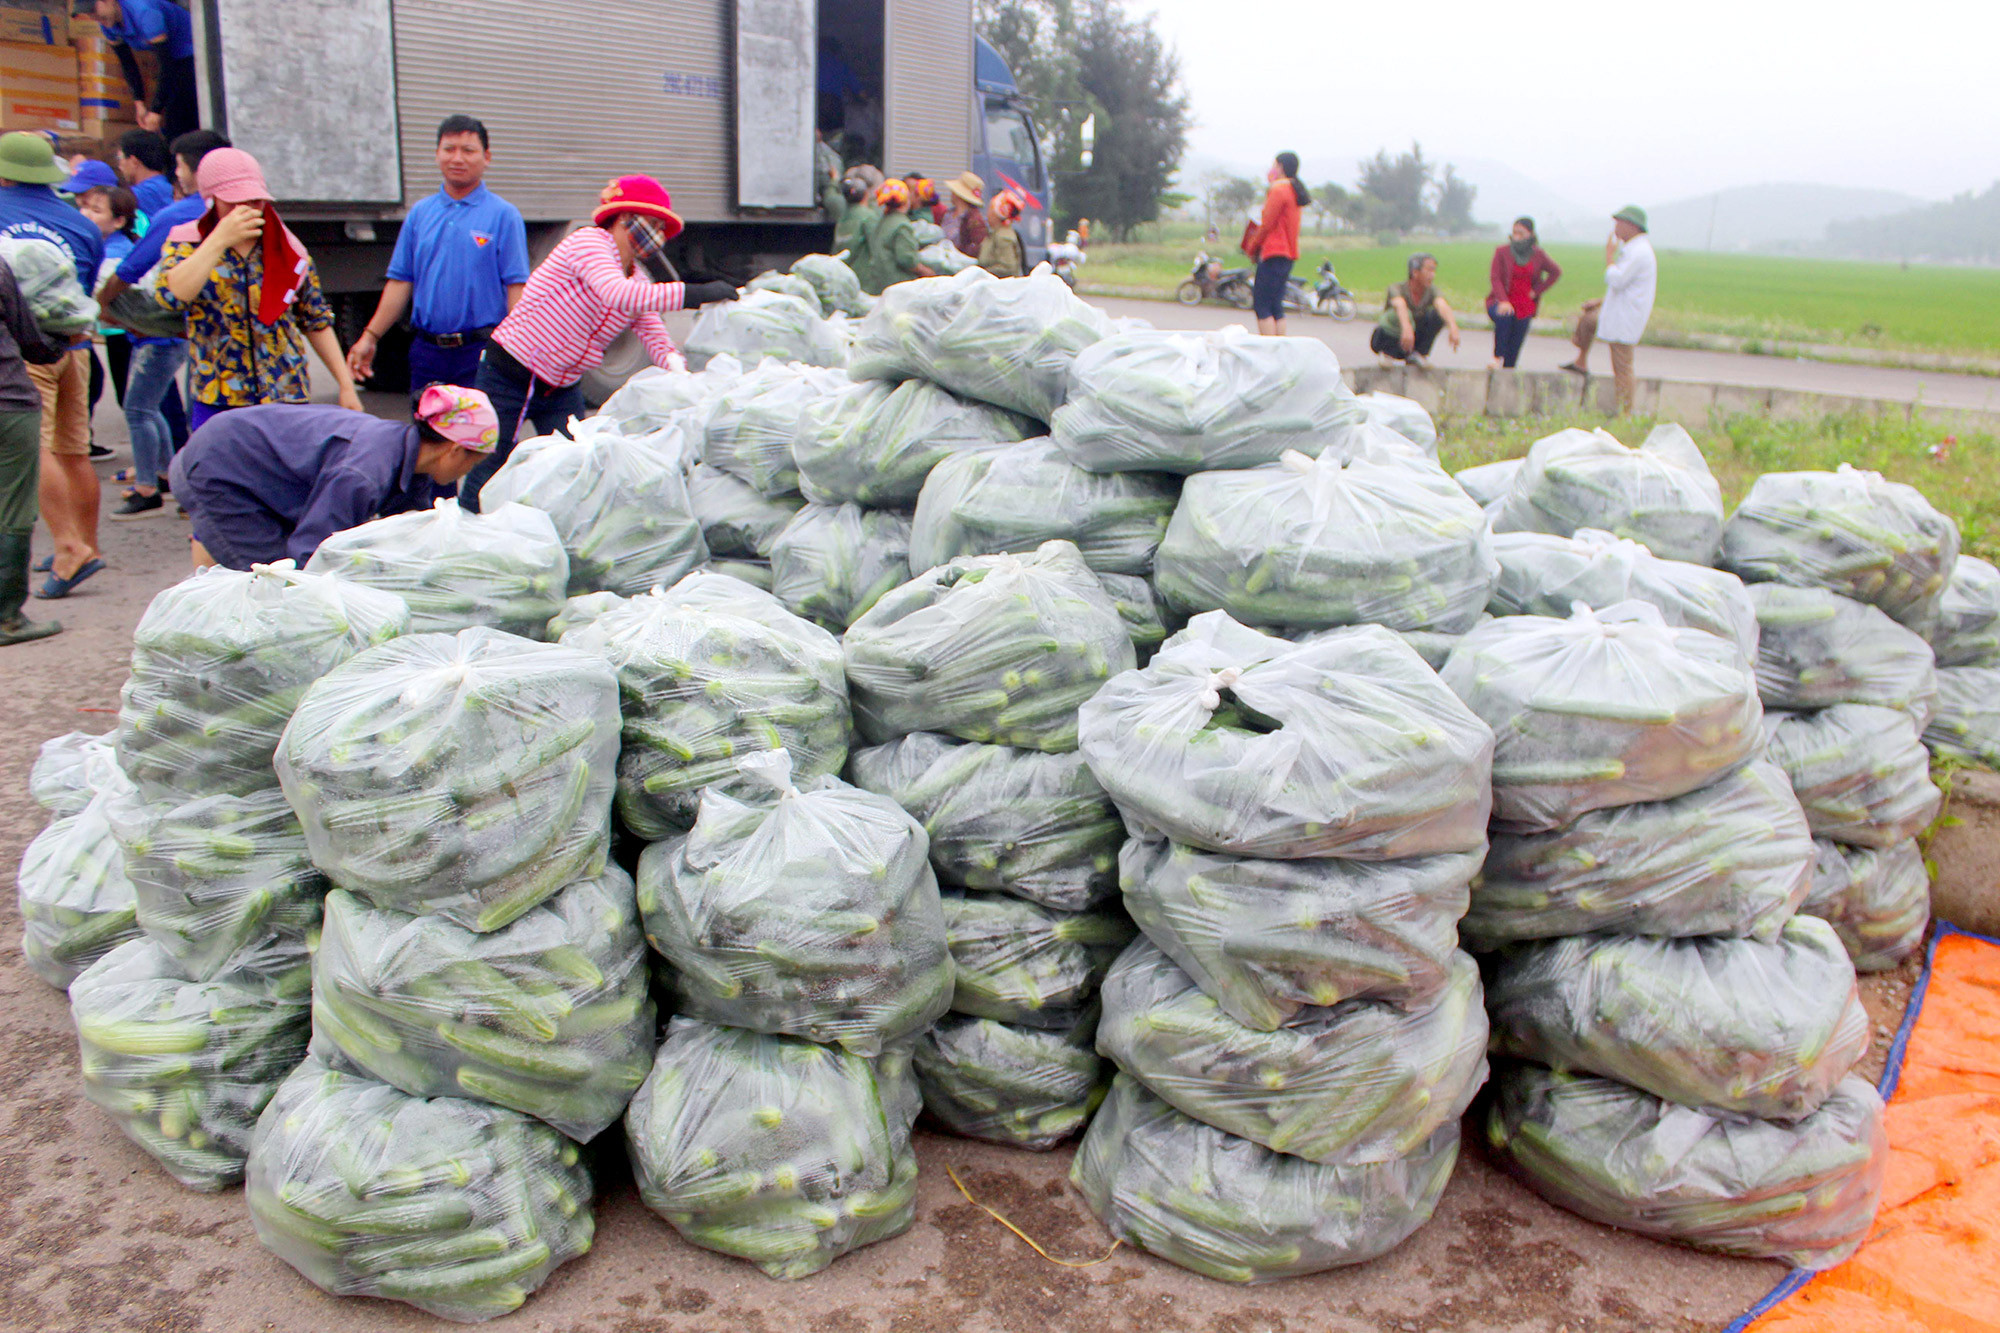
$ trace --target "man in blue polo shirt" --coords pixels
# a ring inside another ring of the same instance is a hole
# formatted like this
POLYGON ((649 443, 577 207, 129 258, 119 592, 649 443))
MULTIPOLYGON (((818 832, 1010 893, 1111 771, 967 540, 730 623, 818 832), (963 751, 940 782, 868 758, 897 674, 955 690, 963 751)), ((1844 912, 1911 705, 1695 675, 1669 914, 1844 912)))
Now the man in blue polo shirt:
POLYGON ((518 301, 530 272, 524 222, 518 209, 483 186, 483 176, 492 159, 486 126, 472 117, 454 114, 439 126, 436 161, 443 179, 439 192, 416 203, 401 227, 377 309, 348 354, 349 367, 357 380, 372 377, 379 339, 411 308, 410 384, 413 400, 431 383, 473 384, 488 337, 518 301))
POLYGON ((136 121, 142 129, 152 130, 171 140, 199 126, 192 24, 188 10, 171 0, 94 0, 94 13, 107 39, 113 44, 136 104, 136 121), (149 99, 135 51, 152 50, 159 58, 159 76, 149 99))
POLYGON ((133 193, 140 209, 148 222, 174 201, 173 159, 167 139, 154 131, 135 129, 124 133, 118 141, 114 165, 123 182, 133 193))

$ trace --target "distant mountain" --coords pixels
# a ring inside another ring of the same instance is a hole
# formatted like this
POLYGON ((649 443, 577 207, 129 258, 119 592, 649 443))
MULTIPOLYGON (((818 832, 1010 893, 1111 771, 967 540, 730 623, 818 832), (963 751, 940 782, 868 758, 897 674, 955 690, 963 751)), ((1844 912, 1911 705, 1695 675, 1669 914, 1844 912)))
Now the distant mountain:
POLYGON ((1600 239, 1608 227, 1608 220, 1597 218, 1592 210, 1502 162, 1478 157, 1450 158, 1461 176, 1477 187, 1472 214, 1481 222, 1503 230, 1519 215, 1534 218, 1539 237, 1551 241, 1600 239))
POLYGON ((1926 201, 1896 191, 1793 183, 1771 183, 1729 189, 1650 207, 1649 214, 1653 239, 1662 248, 1728 251, 1761 251, 1817 248, 1833 225, 1925 208, 1926 201))
POLYGON ((1979 196, 1968 192, 1943 203, 1869 219, 1830 224, 1821 249, 1836 255, 1872 259, 1984 264, 2000 264, 2000 182, 1979 196))

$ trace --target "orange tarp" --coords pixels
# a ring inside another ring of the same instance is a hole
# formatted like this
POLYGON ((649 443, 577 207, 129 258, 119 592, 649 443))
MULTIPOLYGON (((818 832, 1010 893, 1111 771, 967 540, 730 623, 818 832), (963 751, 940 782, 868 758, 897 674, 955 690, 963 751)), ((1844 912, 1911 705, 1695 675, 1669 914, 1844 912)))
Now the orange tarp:
POLYGON ((1886 1119, 1891 1153, 1882 1205, 1870 1238, 1853 1259, 1816 1277, 1748 1326, 1756 1333, 2000 1333, 2000 944, 1950 931, 1937 941, 1928 980, 1886 1119))

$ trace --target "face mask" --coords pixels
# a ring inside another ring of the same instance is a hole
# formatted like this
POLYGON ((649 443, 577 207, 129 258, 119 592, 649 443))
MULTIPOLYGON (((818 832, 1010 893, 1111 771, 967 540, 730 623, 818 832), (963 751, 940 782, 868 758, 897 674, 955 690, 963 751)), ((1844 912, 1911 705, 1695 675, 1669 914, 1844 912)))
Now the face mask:
POLYGON ((626 214, 625 218, 628 234, 632 240, 638 261, 659 281, 675 281, 675 269, 665 254, 666 237, 660 223, 655 219, 639 214, 626 214))

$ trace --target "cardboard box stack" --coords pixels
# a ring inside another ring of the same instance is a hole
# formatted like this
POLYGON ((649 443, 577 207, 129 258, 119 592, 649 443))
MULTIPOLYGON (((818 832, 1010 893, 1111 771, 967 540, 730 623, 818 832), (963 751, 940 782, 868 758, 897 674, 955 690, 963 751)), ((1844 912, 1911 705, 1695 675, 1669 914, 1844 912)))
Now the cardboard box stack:
MULTIPOLYGON (((71 20, 70 33, 78 64, 78 90, 81 132, 112 142, 126 131, 135 128, 133 99, 112 45, 95 19, 79 16, 71 20)), ((141 53, 142 61, 150 59, 149 53, 141 53)))

